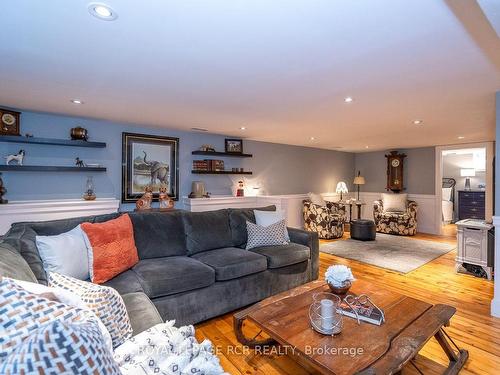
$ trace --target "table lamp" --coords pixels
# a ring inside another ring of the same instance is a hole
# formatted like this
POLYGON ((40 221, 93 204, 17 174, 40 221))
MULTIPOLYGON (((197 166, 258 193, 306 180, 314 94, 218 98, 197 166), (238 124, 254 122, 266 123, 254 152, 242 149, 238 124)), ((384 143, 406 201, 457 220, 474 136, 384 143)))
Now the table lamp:
POLYGON ((357 199, 359 202, 360 198, 360 185, 364 185, 366 182, 365 183, 365 178, 360 175, 360 171, 358 171, 358 173, 353 182, 354 185, 357 185, 357 199))
POLYGON ((344 194, 348 193, 348 189, 346 183, 343 181, 341 181, 337 183, 336 189, 336 193, 339 194, 340 194, 340 200, 341 202, 343 198, 343 194, 344 194))
POLYGON ((464 190, 469 191, 471 190, 470 183, 470 177, 474 177, 475 175, 475 169, 473 168, 464 168, 460 170, 461 177, 466 177, 464 190))

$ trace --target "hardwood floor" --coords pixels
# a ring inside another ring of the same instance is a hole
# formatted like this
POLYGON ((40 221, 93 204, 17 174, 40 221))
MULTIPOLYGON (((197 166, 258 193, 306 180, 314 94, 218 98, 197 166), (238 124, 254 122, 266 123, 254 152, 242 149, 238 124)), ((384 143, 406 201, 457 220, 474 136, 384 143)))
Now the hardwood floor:
MULTIPOLYGON (((320 278, 322 278, 327 267, 333 264, 345 264, 352 268, 355 277, 375 282, 388 289, 433 303, 445 303, 456 307, 457 311, 447 331, 455 342, 461 347, 469 350, 469 359, 461 374, 500 374, 500 319, 490 317, 490 304, 493 294, 493 283, 484 279, 456 273, 454 268, 455 250, 405 275, 373 266, 327 254, 320 253, 320 278)), ((252 350, 246 351, 237 341, 232 329, 232 313, 197 325, 197 338, 201 340, 206 338, 211 340, 225 370, 231 374, 310 374, 316 373, 303 367, 286 355, 279 353, 257 353, 252 350)), ((443 372, 447 358, 433 339, 426 344, 414 362, 424 374, 438 374, 443 372)), ((455 236, 438 236, 419 234, 413 238, 455 243, 455 236)), ((407 365, 402 374, 418 374, 417 370, 411 365, 407 365)), ((246 323, 247 332, 259 332, 256 328, 246 323)))

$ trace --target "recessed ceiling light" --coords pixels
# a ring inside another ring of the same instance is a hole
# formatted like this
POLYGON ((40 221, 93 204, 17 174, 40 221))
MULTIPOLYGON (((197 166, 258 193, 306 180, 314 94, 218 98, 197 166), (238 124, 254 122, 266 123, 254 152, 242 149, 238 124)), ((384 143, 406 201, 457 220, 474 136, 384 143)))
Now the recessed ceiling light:
POLYGON ((464 139, 466 137, 463 136, 459 136, 456 138, 460 139, 464 139))
POLYGON ((83 101, 79 99, 73 99, 70 101, 74 104, 78 105, 83 104, 83 101))
POLYGON ((345 97, 344 100, 344 102, 349 103, 353 102, 354 99, 351 97, 345 97))
POLYGON ((365 149, 368 149, 369 147, 370 146, 365 146, 365 149))
POLYGON ((240 130, 246 130, 246 127, 242 126, 244 127, 240 127, 240 130))
POLYGON ((313 141, 315 140, 315 137, 310 137, 310 140, 313 141))
POLYGON ((91 3, 88 7, 89 12, 94 16, 99 19, 109 21, 116 20, 118 16, 116 12, 110 7, 104 4, 98 3, 91 3))
POLYGON ((418 125, 419 125, 423 124, 423 120, 416 119, 418 120, 414 120, 413 123, 413 124, 418 125))

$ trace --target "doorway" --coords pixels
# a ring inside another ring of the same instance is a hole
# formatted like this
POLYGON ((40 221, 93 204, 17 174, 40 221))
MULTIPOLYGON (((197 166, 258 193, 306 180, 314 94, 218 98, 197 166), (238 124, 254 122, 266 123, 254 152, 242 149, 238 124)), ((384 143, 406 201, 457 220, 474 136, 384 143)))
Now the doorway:
POLYGON ((477 219, 491 222, 493 210, 493 142, 479 143, 436 147, 436 232, 443 235, 450 236, 456 236, 456 222, 465 219, 477 219))

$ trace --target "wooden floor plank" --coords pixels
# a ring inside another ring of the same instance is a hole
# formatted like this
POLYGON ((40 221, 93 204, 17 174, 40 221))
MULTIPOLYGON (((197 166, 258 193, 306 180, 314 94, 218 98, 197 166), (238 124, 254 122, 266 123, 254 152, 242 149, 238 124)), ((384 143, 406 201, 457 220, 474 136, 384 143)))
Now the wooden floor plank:
MULTIPOLYGON (((322 278, 328 266, 335 264, 344 264, 351 267, 356 278, 371 281, 385 288, 435 304, 440 303, 452 305, 457 308, 457 314, 452 318, 451 325, 447 331, 459 346, 469 350, 470 356, 461 374, 500 374, 500 319, 490 316, 490 305, 493 294, 493 282, 468 275, 456 274, 454 266, 456 252, 452 251, 407 274, 403 274, 328 254, 320 253, 320 278, 322 278)), ((197 325, 197 339, 208 338, 223 353, 218 355, 226 371, 232 374, 313 374, 313 370, 303 368, 286 355, 263 355, 255 353, 235 354, 228 352, 228 346, 238 346, 232 327, 232 313, 197 325)), ((425 374, 440 374, 443 370, 447 358, 433 338, 424 347, 413 363, 425 374)), ((419 234, 412 238, 455 244, 453 229, 445 231, 450 235, 440 236, 419 234)), ((418 374, 417 370, 411 365, 407 365, 402 374, 418 374)), ((259 331, 249 323, 245 323, 246 332, 255 334, 259 331)), ((347 234, 341 240, 349 238, 347 234)))

